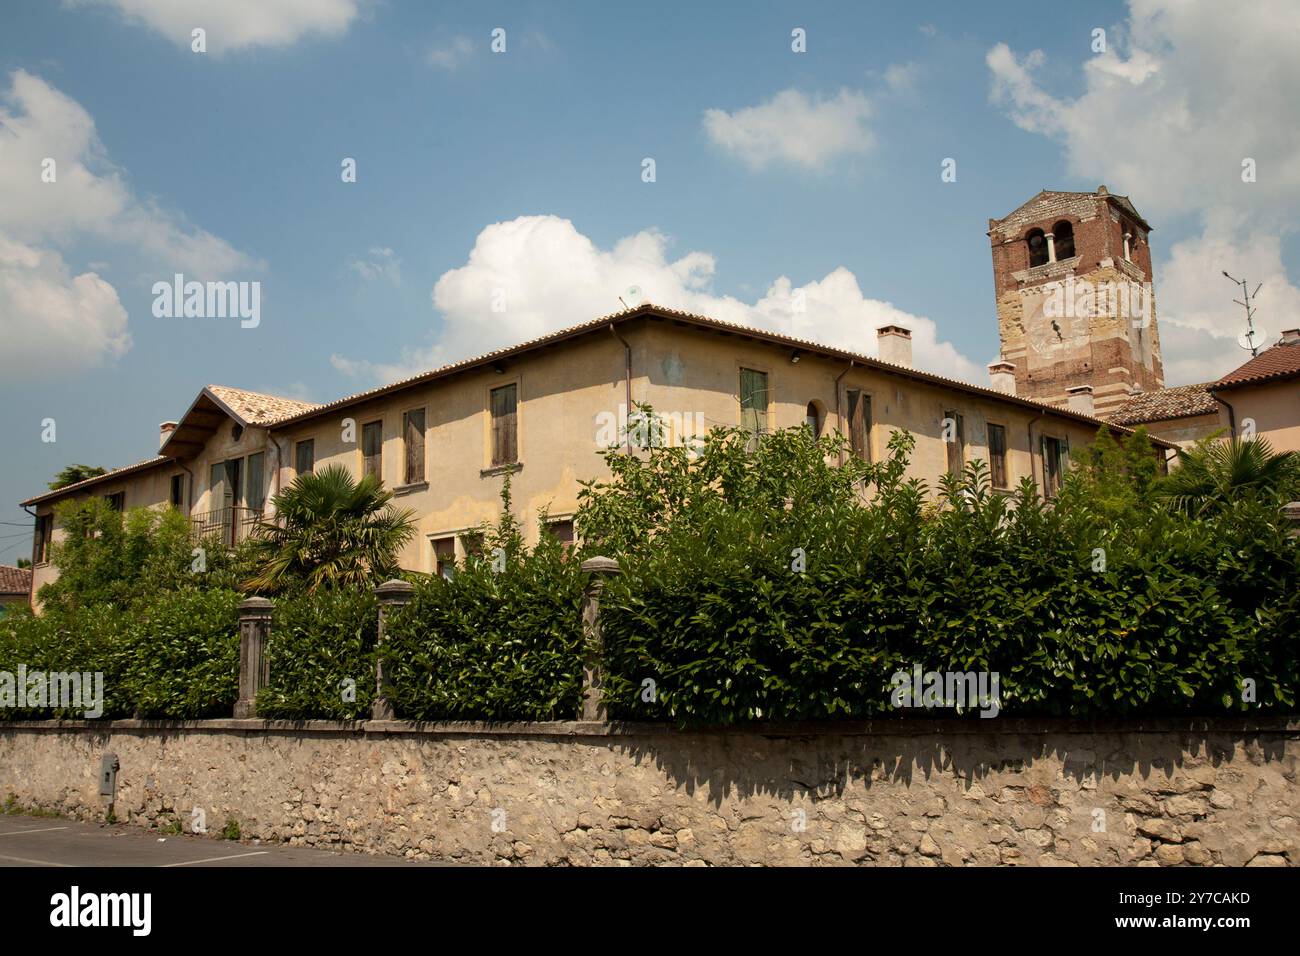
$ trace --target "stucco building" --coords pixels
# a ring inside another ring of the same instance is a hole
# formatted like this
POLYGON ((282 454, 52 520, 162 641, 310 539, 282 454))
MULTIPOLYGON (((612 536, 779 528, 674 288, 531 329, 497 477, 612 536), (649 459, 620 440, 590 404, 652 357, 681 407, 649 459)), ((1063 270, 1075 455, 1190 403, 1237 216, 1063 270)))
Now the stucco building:
POLYGON ((991 389, 912 369, 910 332, 892 325, 878 330, 882 359, 648 304, 320 406, 221 386, 206 386, 179 420, 162 424, 157 456, 24 502, 38 516, 33 556, 36 590, 55 577, 48 546, 61 535, 53 508, 60 500, 96 494, 120 508, 171 506, 184 510, 198 526, 232 544, 245 535, 276 493, 303 472, 338 462, 357 475, 374 471, 417 516, 418 535, 400 557, 404 568, 432 573, 476 548, 476 529, 496 519, 504 476, 511 475, 515 506, 531 541, 544 531, 571 538, 581 481, 606 474, 601 449, 617 443, 633 403, 649 404, 669 421, 670 441, 704 435, 713 425, 742 425, 760 433, 802 424, 847 435, 856 454, 878 460, 895 430, 908 429, 918 438, 910 473, 934 484, 943 473, 977 457, 990 462, 997 486, 1010 489, 1026 476, 1051 492, 1060 480, 1070 448, 1091 441, 1103 422, 1083 409, 1058 408, 1009 393, 1009 374, 996 372, 991 389), (542 512, 553 527, 539 527, 542 512))

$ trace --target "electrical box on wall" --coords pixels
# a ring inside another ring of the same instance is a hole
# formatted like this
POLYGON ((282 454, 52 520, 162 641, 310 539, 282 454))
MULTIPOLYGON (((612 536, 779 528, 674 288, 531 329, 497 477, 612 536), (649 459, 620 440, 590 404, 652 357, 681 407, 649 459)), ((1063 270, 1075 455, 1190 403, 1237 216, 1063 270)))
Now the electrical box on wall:
POLYGON ((104 754, 101 759, 99 792, 101 796, 111 797, 115 795, 116 785, 116 778, 120 765, 116 754, 104 754))

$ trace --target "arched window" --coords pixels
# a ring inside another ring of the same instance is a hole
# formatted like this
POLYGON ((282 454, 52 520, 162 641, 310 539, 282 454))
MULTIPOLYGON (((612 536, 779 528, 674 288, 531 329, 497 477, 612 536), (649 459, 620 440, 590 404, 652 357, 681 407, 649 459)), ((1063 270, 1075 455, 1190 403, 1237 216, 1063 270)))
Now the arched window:
POLYGON ((1048 260, 1048 251, 1044 233, 1041 229, 1034 229, 1027 234, 1026 239, 1029 255, 1029 264, 1031 268, 1046 264, 1048 260))
POLYGON ((806 425, 811 431, 814 438, 820 437, 825 420, 825 415, 819 402, 812 401, 807 404, 806 411, 806 425))
POLYGON ((1058 261, 1071 258, 1075 255, 1075 248, 1072 225, 1069 221, 1062 221, 1055 224, 1053 228, 1053 234, 1056 258, 1058 261))

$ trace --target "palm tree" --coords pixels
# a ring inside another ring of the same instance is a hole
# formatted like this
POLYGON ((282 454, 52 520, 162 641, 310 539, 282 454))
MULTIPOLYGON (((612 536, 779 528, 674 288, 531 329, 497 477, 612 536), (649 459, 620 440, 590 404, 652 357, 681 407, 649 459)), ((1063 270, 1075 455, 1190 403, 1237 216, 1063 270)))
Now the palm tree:
POLYGON ((343 465, 329 465, 318 472, 299 475, 284 491, 273 497, 274 519, 259 521, 254 547, 259 569, 246 587, 260 593, 274 593, 301 584, 309 591, 377 583, 398 573, 397 553, 415 535, 414 512, 391 507, 392 492, 384 489, 378 476, 366 475, 357 482, 343 465))
POLYGON ((1300 483, 1300 457, 1294 452, 1275 453, 1266 439, 1239 440, 1235 438, 1227 441, 1201 441, 1189 450, 1180 450, 1178 456, 1179 466, 1158 484, 1157 493, 1177 509, 1200 514, 1223 502, 1248 495, 1257 495, 1281 498, 1290 496, 1300 483))

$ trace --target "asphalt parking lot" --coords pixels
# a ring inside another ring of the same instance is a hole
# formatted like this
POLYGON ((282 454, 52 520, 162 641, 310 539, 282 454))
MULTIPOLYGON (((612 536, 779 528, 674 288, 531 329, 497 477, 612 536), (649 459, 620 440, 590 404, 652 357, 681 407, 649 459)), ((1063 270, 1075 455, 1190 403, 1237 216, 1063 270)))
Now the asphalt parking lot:
POLYGON ((397 858, 306 847, 225 841, 189 834, 170 836, 132 826, 97 824, 56 818, 0 815, 0 867, 77 867, 404 867, 436 865, 397 858))

